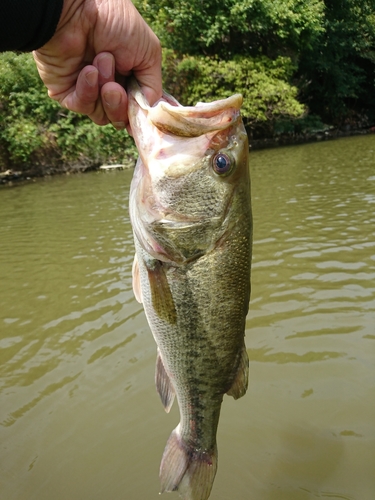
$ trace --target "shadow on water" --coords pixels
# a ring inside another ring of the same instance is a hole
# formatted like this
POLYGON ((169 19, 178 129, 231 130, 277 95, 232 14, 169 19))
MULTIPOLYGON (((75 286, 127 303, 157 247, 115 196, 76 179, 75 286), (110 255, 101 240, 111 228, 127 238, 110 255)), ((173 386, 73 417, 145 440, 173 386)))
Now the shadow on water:
MULTIPOLYGON (((251 305, 247 320, 246 339, 250 361, 250 386, 247 396, 237 401, 225 396, 218 433, 219 467, 211 496, 212 500, 299 500, 316 499, 373 500, 375 488, 375 363, 375 174, 374 165, 375 137, 367 136, 316 144, 254 152, 251 156, 252 186, 255 230, 251 305)), ((159 498, 158 468, 166 440, 179 419, 176 407, 166 416, 154 388, 155 345, 140 305, 134 300, 131 283, 133 245, 127 206, 131 171, 51 179, 0 191, 2 221, 0 244, 0 463, 0 498, 8 500, 124 499, 135 500, 159 498)))

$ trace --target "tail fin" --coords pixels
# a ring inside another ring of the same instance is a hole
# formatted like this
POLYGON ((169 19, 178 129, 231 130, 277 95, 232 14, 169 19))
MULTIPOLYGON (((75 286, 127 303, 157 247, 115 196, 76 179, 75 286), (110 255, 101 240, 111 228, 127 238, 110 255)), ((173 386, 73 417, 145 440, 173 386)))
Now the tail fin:
POLYGON ((172 433, 169 438, 164 452, 160 468, 161 493, 165 492, 178 491, 180 496, 184 500, 207 500, 210 494, 217 469, 217 450, 216 445, 213 451, 199 450, 191 446, 181 438, 178 426, 172 433))

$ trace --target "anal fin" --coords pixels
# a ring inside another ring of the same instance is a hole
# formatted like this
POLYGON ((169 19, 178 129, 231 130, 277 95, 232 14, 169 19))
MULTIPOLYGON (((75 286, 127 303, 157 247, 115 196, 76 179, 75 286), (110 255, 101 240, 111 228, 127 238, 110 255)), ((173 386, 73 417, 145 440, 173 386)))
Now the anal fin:
POLYGON ((248 385, 249 371, 249 361, 247 351, 244 343, 240 356, 237 372, 231 387, 226 393, 231 396, 235 399, 239 399, 241 397, 246 393, 248 385))
POLYGON ((156 364, 155 377, 155 382, 157 391, 160 397, 162 403, 166 412, 169 413, 173 403, 175 396, 175 392, 169 377, 166 372, 159 350, 158 351, 156 364))

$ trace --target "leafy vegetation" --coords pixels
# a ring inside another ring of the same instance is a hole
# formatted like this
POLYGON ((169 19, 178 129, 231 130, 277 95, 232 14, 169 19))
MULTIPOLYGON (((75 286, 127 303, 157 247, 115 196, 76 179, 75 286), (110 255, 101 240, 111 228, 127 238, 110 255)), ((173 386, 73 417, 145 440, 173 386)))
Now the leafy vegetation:
MULTIPOLYGON (((171 50, 178 62, 174 78, 178 80, 182 68, 191 63, 192 57, 211 68, 215 64, 228 69, 226 80, 234 81, 229 71, 235 66, 241 76, 236 78, 235 89, 255 101, 245 112, 246 120, 254 131, 261 124, 261 133, 274 133, 281 123, 296 121, 299 128, 301 123, 301 113, 314 115, 314 124, 319 119, 331 125, 338 126, 349 124, 356 126, 372 124, 375 120, 374 108, 375 50, 375 0, 204 0, 193 0, 177 2, 170 0, 137 0, 136 5, 161 39, 163 46, 171 50), (282 90, 280 97, 279 106, 269 105, 269 92, 272 86, 277 92, 281 85, 282 90), (248 83, 249 67, 256 67, 254 79, 248 83), (264 127, 263 116, 267 117, 268 127, 264 127), (259 109, 267 109, 267 113, 259 115, 259 109), (262 92, 256 92, 256 80, 262 92), (273 63, 280 71, 272 71, 273 63), (261 79, 257 71, 265 73, 261 79)), ((215 88, 217 73, 201 68, 199 79, 205 72, 205 86, 215 88)), ((198 86, 191 78, 177 99, 194 94, 198 86)), ((169 68, 167 68, 166 82, 174 81, 169 68)), ((312 120, 305 118, 304 123, 308 124, 312 120)))
POLYGON ((176 2, 172 0, 139 0, 136 4, 142 14, 148 21, 161 39, 163 45, 181 54, 198 54, 213 55, 226 58, 238 54, 255 56, 262 53, 271 57, 276 52, 299 51, 303 46, 312 44, 321 31, 324 9, 322 0, 207 0, 203 2, 195 0, 176 2))
POLYGON ((326 121, 340 126, 344 123, 353 123, 359 125, 363 122, 372 123, 375 119, 374 71, 375 67, 375 0, 325 0, 325 14, 322 32, 310 49, 303 52, 299 65, 298 77, 303 78, 305 85, 301 85, 301 99, 308 103, 311 111, 318 114, 326 121))
MULTIPOLYGON (((244 94, 243 117, 251 138, 270 137, 280 134, 297 134, 316 131, 326 126, 343 127, 361 127, 373 125, 375 121, 375 0, 204 0, 180 0, 135 0, 136 6, 160 38, 164 48, 163 61, 164 87, 184 105, 226 97, 237 92, 244 94)), ((0 54, 0 168, 28 168, 29 164, 62 166, 80 164, 91 166, 104 162, 122 162, 127 158, 136 156, 133 143, 126 133, 114 130, 111 126, 97 127, 88 119, 65 110, 49 98, 38 76, 32 57, 28 54, 0 54)))
POLYGON ((131 158, 135 159, 136 153, 133 143, 126 132, 118 132, 112 126, 98 127, 87 118, 61 108, 59 104, 49 98, 47 92, 38 75, 32 56, 28 54, 3 53, 0 57, 0 170, 11 168, 18 170, 41 166, 61 168, 83 165, 87 168, 109 162, 127 162, 131 158))
POLYGON ((289 58, 280 56, 273 60, 264 56, 252 57, 237 56, 232 59, 224 60, 207 56, 186 56, 180 59, 176 55, 174 51, 165 50, 163 62, 165 87, 185 105, 194 105, 199 101, 209 101, 228 97, 237 92, 241 92, 244 99, 242 109, 242 113, 245 125, 251 133, 256 126, 264 131, 267 128, 272 130, 277 119, 284 116, 299 116, 304 113, 305 107, 297 101, 298 89, 288 82, 295 68, 289 58))

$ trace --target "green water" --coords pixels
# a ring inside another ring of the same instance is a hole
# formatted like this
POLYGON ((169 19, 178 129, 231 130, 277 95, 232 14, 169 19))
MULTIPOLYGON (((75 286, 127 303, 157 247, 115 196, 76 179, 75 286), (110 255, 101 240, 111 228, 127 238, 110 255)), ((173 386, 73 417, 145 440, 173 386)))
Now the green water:
MULTIPOLYGON (((127 206, 131 171, 48 179, 0 190, 0 500, 153 500, 178 497, 177 493, 159 496, 158 468, 166 440, 178 421, 177 407, 166 415, 154 388, 155 345, 140 305, 134 299, 131 286, 133 246, 127 206)), ((249 393, 239 401, 225 397, 218 431, 219 467, 210 500, 287 500, 328 499, 373 500, 375 496, 375 137, 369 136, 251 153, 251 164, 254 222, 253 288, 246 333, 251 375, 249 393)))

